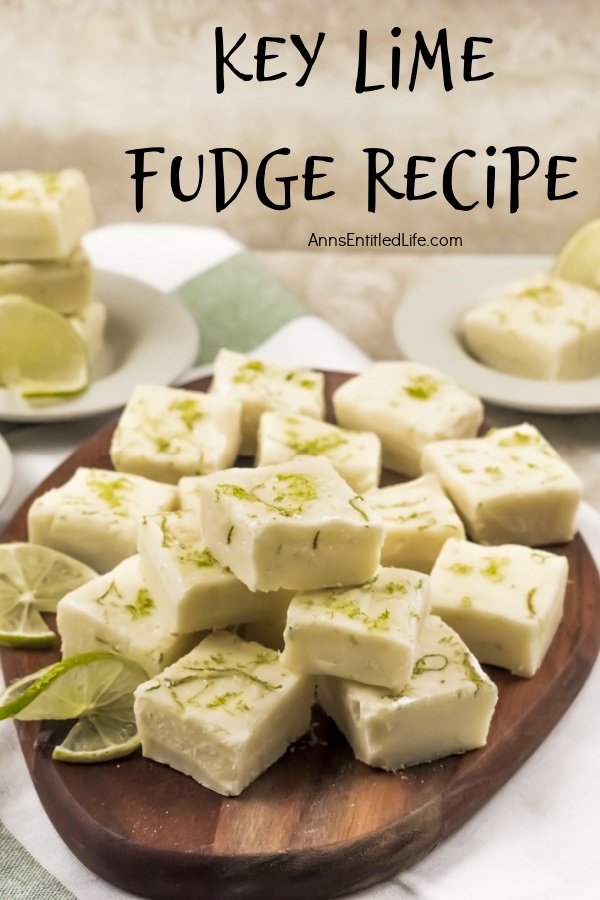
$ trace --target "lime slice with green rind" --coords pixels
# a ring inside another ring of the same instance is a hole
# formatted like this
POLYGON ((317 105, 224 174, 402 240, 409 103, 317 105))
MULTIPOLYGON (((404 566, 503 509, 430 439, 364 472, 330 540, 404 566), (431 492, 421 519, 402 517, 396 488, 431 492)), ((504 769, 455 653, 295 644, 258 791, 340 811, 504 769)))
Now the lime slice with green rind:
POLYGON ((0 299, 0 384, 15 389, 26 397, 67 396, 81 392, 88 385, 88 359, 85 342, 64 316, 52 309, 21 295, 4 295, 0 299))
POLYGON ((596 219, 587 223, 577 230, 559 253, 551 269, 551 276, 564 280, 579 283, 593 289, 600 290, 600 219, 596 219))
POLYGON ((52 719, 56 720, 77 719, 64 741, 53 750, 53 759, 72 762, 100 762, 124 756, 136 749, 139 743, 133 710, 133 693, 138 684, 148 679, 145 670, 133 661, 111 653, 99 651, 80 654, 55 663, 10 684, 0 697, 0 719, 11 718, 22 720, 52 719))
POLYGON ((96 576, 96 572, 86 565, 64 554, 39 545, 15 542, 0 545, 0 643, 11 646, 32 647, 48 646, 55 642, 57 636, 46 626, 39 612, 55 612, 58 601, 67 593, 96 576))

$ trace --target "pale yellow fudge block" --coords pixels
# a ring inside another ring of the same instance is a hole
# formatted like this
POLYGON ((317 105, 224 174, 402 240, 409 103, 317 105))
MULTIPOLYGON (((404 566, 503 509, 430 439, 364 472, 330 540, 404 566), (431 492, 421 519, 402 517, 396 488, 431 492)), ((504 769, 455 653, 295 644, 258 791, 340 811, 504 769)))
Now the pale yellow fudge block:
POLYGON ((324 375, 309 369, 286 368, 222 348, 215 359, 213 379, 210 390, 214 395, 230 397, 242 403, 242 440, 241 453, 254 454, 256 449, 257 431, 260 418, 264 412, 277 410, 295 414, 302 414, 321 420, 325 417, 324 375))
POLYGON ((142 745, 143 755, 187 774, 206 787, 222 795, 237 795, 283 755, 288 746, 308 731, 314 691, 314 681, 311 677, 291 672, 282 665, 276 652, 253 642, 246 642, 227 632, 214 632, 180 660, 157 677, 140 685, 135 692, 134 712, 142 745))
POLYGON ((138 544, 143 574, 150 590, 162 607, 168 611, 175 630, 182 633, 194 632, 204 629, 221 628, 280 615, 281 606, 285 611, 291 595, 288 591, 253 593, 227 569, 221 565, 206 546, 201 534, 199 520, 193 514, 176 511, 142 518, 139 529, 138 544))
POLYGON ((428 573, 446 540, 451 537, 465 537, 463 524, 454 507, 444 492, 438 479, 430 474, 408 482, 369 491, 363 495, 370 506, 383 520, 385 537, 381 558, 382 565, 408 568, 428 573))
POLYGON ((66 595, 59 601, 57 609, 57 627, 61 638, 63 659, 80 653, 101 650, 110 650, 134 660, 150 675, 155 674, 184 654, 197 643, 201 635, 178 633, 152 593, 143 577, 138 555, 122 562, 110 572, 95 578, 66 595))
POLYGON ((333 402, 337 423, 345 428, 375 432, 381 440, 384 466, 414 478, 421 474, 420 458, 423 447, 431 441, 474 436, 483 420, 483 407, 480 400, 439 371, 418 363, 399 361, 395 362, 377 362, 362 374, 350 379, 333 393, 333 402))
POLYGON ((576 529, 575 517, 582 491, 580 479, 533 425, 523 424, 491 431, 484 437, 468 440, 444 441, 430 444, 423 450, 422 463, 424 471, 435 473, 464 521, 469 536, 475 541, 487 544, 514 543, 537 545, 565 542, 573 538, 576 529))
POLYGON ((112 439, 110 453, 113 464, 118 471, 123 471, 174 484, 182 477, 213 472, 232 465, 239 451, 241 404, 231 398, 217 397, 201 392, 155 385, 140 385, 135 388, 120 418, 112 439))
POLYGON ((41 544, 75 557, 102 573, 114 568, 119 562, 136 553, 138 525, 142 516, 175 509, 179 501, 176 488, 137 476, 120 474, 110 470, 81 467, 62 487, 51 489, 33 501, 28 512, 28 535, 31 542, 41 544))
POLYGON ((329 461, 322 457, 298 457, 288 463, 251 469, 235 468, 205 476, 198 480, 203 534, 207 545, 216 558, 252 590, 268 591, 281 589, 300 590, 361 583, 373 576, 378 566, 383 538, 382 522, 337 473, 329 461))
POLYGON ((90 260, 79 244, 69 255, 61 259, 33 262, 0 262, 0 295, 11 294, 24 295, 37 302, 47 306, 64 315, 81 315, 92 299, 92 270, 90 260))
POLYGON ((497 665, 521 676, 530 677, 538 670, 562 618, 569 565, 565 557, 519 545, 504 545, 487 547, 452 538, 445 545, 431 573, 432 610, 456 630, 481 662, 497 665))
POLYGON ((202 476, 188 476, 180 479, 178 483, 179 505, 183 512, 192 512, 199 520, 201 513, 200 487, 202 480, 202 476))
POLYGON ((524 377, 540 379, 568 380, 588 378, 600 372, 600 298, 598 292, 581 285, 553 278, 541 274, 508 286, 487 301, 470 310, 463 319, 463 330, 467 345, 473 354, 485 364, 500 371, 524 377))
POLYGON ((73 252, 84 232, 93 226, 94 218, 89 189, 84 175, 76 169, 65 169, 54 172, 18 171, 0 173, 0 261, 49 260, 66 257, 73 252))
POLYGON ((299 455, 326 456, 338 472, 356 493, 361 494, 378 485, 381 472, 381 443, 378 437, 371 432, 350 431, 308 416, 295 416, 278 412, 268 412, 261 416, 258 433, 257 465, 267 465, 286 462, 299 455))
POLYGON ((93 363, 103 346, 107 315, 106 305, 98 301, 92 300, 80 314, 67 317, 69 322, 81 337, 86 347, 89 362, 93 363))
POLYGON ((282 663, 292 669, 309 673, 330 675, 401 691, 409 678, 415 662, 418 637, 430 608, 428 577, 406 569, 382 568, 369 583, 351 588, 305 592, 293 598, 288 608, 286 629, 284 633, 285 647, 281 657, 282 663))
POLYGON ((411 677, 402 691, 395 694, 385 689, 327 676, 319 676, 317 691, 318 701, 346 737, 358 759, 369 765, 391 771, 479 748, 486 744, 491 721, 497 700, 497 688, 459 637, 438 616, 429 616, 419 639, 416 662, 411 677))

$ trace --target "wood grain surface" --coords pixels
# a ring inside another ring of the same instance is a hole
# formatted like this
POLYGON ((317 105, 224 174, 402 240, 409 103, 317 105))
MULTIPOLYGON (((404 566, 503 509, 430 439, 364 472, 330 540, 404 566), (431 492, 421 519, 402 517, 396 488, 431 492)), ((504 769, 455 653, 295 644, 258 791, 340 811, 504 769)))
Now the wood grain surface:
MULTIPOLYGON (((223 798, 181 774, 144 758, 138 753, 120 761, 88 767, 53 762, 50 755, 62 727, 52 723, 17 723, 21 745, 36 788, 54 826, 74 853, 92 870, 119 887, 148 898, 164 900, 263 900, 335 897, 385 879, 424 856, 482 806, 536 749, 572 702, 591 669, 600 644, 600 580, 584 541, 578 536, 569 544, 551 548, 569 557, 570 575, 564 618, 539 673, 528 681, 491 667, 486 668, 499 687, 499 701, 485 748, 391 775, 357 762, 336 727, 316 708, 311 736, 302 739, 238 798, 223 798)), ((26 513, 32 498, 68 479, 78 465, 110 467, 108 452, 113 425, 109 425, 88 441, 42 483, 15 516, 2 539, 26 540, 26 513)), ((20 677, 58 658, 58 651, 1 650, 5 679, 20 677)), ((327 374, 328 397, 347 375, 327 374)), ((189 386, 206 389, 206 379, 189 386)))

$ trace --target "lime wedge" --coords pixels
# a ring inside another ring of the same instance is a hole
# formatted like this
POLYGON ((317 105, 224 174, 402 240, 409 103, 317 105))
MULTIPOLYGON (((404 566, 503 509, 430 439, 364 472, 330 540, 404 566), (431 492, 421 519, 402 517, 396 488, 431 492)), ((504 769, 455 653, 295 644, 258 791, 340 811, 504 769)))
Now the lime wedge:
POLYGON ((15 542, 0 545, 0 643, 11 646, 32 647, 48 646, 55 642, 56 636, 46 625, 39 612, 55 612, 58 601, 67 593, 96 576, 94 570, 79 561, 61 553, 39 545, 15 542))
POLYGON ((88 386, 88 363, 86 347, 81 337, 65 318, 51 308, 38 304, 26 297, 18 295, 7 295, 0 298, 0 383, 18 391, 24 396, 66 396, 80 392, 88 386))
POLYGON ((133 690, 148 677, 145 670, 135 663, 123 657, 107 652, 90 652, 71 657, 44 668, 9 685, 0 697, 0 719, 13 718, 24 720, 55 719, 77 719, 64 741, 53 750, 53 758, 62 761, 84 763, 104 761, 128 755, 140 745, 133 710, 133 690))
POLYGON ((551 270, 551 276, 568 281, 577 282, 593 289, 600 290, 600 219, 596 219, 589 222, 576 231, 559 253, 551 270))

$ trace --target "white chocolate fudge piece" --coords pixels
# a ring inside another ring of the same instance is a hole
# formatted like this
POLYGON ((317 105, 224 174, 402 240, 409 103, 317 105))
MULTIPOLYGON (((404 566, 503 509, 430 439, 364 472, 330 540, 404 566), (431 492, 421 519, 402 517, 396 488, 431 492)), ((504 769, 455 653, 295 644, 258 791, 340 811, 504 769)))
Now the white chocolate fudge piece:
POLYGON ((143 579, 138 555, 120 563, 113 571, 97 577, 66 595, 59 601, 57 609, 57 627, 62 640, 62 657, 66 658, 84 652, 109 649, 133 660, 143 667, 149 676, 155 674, 187 652, 200 638, 199 634, 182 634, 177 632, 143 579))
POLYGON ((497 688, 459 637, 438 616, 430 616, 426 621, 419 640, 418 655, 411 678, 401 692, 395 694, 386 689, 359 684, 352 681, 324 676, 319 676, 317 690, 318 701, 346 737, 358 759, 369 765, 393 771, 484 746, 497 699, 497 688))
POLYGON ((366 502, 383 520, 385 537, 381 558, 382 565, 408 568, 428 573, 446 540, 451 537, 465 537, 462 521, 434 475, 429 474, 408 482, 369 491, 364 494, 366 502))
POLYGON ((286 752, 287 746, 308 731, 314 691, 314 680, 308 676, 290 672, 280 662, 276 652, 226 632, 215 632, 158 677, 142 684, 135 691, 134 711, 142 746, 143 755, 187 774, 206 787, 223 795, 237 795, 286 752))
POLYGON ((70 323, 80 336, 86 345, 88 360, 91 364, 96 359, 103 345, 107 314, 106 306, 98 301, 92 300, 80 314, 68 317, 70 323))
POLYGON ((568 564, 565 557, 519 545, 482 546, 458 539, 450 539, 445 545, 431 573, 432 610, 456 630, 481 662, 497 665, 521 676, 531 677, 538 669, 562 618, 568 571, 568 564))
POLYGON ((283 588, 298 590, 362 583, 372 577, 378 567, 383 539, 383 524, 336 472, 329 461, 322 457, 298 457, 288 463, 251 469, 236 468, 208 475, 198 480, 201 508, 202 530, 207 544, 214 556, 252 590, 268 591, 283 588))
POLYGON ((85 177, 80 171, 72 168, 54 172, 17 171, 0 173, 0 261, 6 261, 55 259, 68 256, 75 248, 84 232, 93 227, 94 219, 89 190, 85 177))
POLYGON ((82 247, 78 245, 70 255, 62 259, 33 262, 0 262, 0 295, 11 294, 24 295, 37 302, 50 307, 64 315, 80 315, 90 302, 92 294, 92 273, 90 261, 82 247))
POLYGON ((351 588, 305 592, 296 596, 290 602, 284 636, 285 648, 281 657, 282 663, 292 669, 309 673, 330 675, 401 691, 409 678, 414 665, 418 637, 430 607, 428 577, 405 569, 382 568, 369 583, 351 588))
POLYGON ((241 453, 254 454, 256 447, 256 438, 260 416, 267 411, 275 410, 306 415, 318 419, 323 419, 325 414, 324 378, 322 374, 309 369, 285 368, 238 353, 222 349, 215 358, 213 379, 210 390, 213 394, 229 397, 242 402, 242 440, 241 453))
POLYGON ((481 304, 468 312, 463 321, 464 336, 470 351, 485 364, 500 371, 531 378, 564 380, 588 378, 600 372, 600 305, 598 292, 581 285, 553 278, 541 274, 508 286, 492 299, 481 304))
POLYGON ((123 471, 174 484, 183 476, 190 476, 212 472, 232 465, 239 451, 241 404, 231 398, 217 397, 200 392, 161 386, 137 386, 123 412, 113 436, 110 453, 113 464, 118 471, 123 471))
POLYGON ((290 596, 289 592, 252 592, 227 569, 220 565, 202 539, 199 520, 191 514, 177 511, 168 513, 142 517, 139 528, 138 543, 143 575, 150 590, 163 609, 168 609, 174 630, 184 633, 228 626, 268 618, 279 613, 282 606, 286 611, 290 596))
POLYGON ((364 373, 348 380, 333 393, 333 403, 338 424, 348 429, 369 429, 381 438, 384 466, 412 477, 420 476, 420 455, 425 444, 439 439, 470 437, 475 435, 483 419, 482 402, 439 371, 416 362, 376 362, 364 373))
POLYGON ((575 515, 581 496, 581 481, 533 425, 524 423, 492 431, 481 438, 432 443, 424 449, 422 459, 423 470, 435 473, 464 521, 469 535, 475 541, 488 544, 515 543, 539 545, 569 541, 575 534, 575 515))
POLYGON ((79 468, 65 484, 40 496, 31 504, 28 515, 29 540, 68 554, 86 563, 99 572, 107 572, 124 559, 136 554, 138 523, 142 516, 174 509, 178 502, 177 489, 138 476, 126 475, 103 469, 79 468))
POLYGON ((338 472, 356 493, 360 494, 378 485, 381 472, 381 444, 379 438, 371 432, 349 431, 308 416, 297 416, 276 412, 268 412, 261 416, 258 433, 257 465, 267 465, 286 462, 299 455, 326 456, 338 472))

